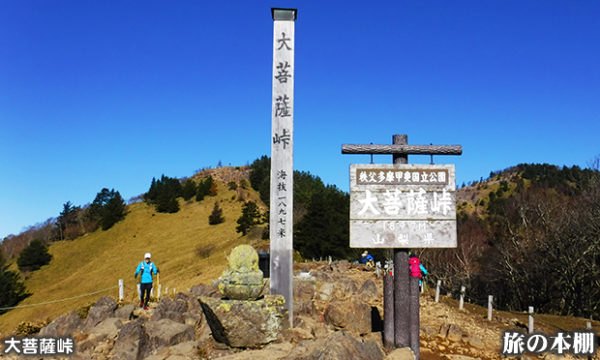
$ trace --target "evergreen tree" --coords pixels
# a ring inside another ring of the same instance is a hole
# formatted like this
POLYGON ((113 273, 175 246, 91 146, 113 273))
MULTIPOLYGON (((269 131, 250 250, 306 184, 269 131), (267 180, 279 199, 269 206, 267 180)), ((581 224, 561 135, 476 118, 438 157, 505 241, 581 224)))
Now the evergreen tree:
MULTIPOLYGON (((2 252, 0 250, 0 308, 14 306, 30 295, 26 291, 25 285, 21 280, 18 273, 8 270, 8 266, 5 264, 2 252)), ((0 310, 0 314, 1 314, 9 310, 0 310)))
POLYGON ((179 204, 176 198, 183 196, 183 189, 179 179, 168 177, 163 174, 160 180, 157 181, 153 178, 149 191, 144 196, 145 201, 149 204, 153 204, 158 212, 162 212, 173 213, 179 211, 179 204))
POLYGON ((210 176, 200 181, 197 188, 196 197, 196 201, 201 201, 203 200, 205 196, 209 195, 211 188, 212 187, 214 182, 213 178, 210 176))
POLYGON ((125 217, 125 212, 126 206, 124 201, 119 192, 113 189, 109 190, 107 188, 103 188, 96 196, 94 200, 87 210, 86 217, 94 220, 98 222, 104 231, 110 228, 117 222, 121 220, 125 217))
POLYGON ((119 192, 117 191, 111 199, 104 206, 102 210, 101 218, 100 223, 104 231, 110 228, 117 222, 124 218, 125 214, 125 210, 126 206, 124 201, 119 192))
POLYGON ((252 201, 247 201, 244 205, 242 209, 242 214, 239 219, 238 217, 236 231, 242 233, 242 235, 246 235, 251 228, 257 224, 258 224, 261 216, 256 203, 252 201))
MULTIPOLYGON (((60 240, 63 240, 70 237, 66 235, 67 229, 69 227, 79 226, 78 215, 80 211, 80 207, 75 206, 68 200, 67 203, 63 204, 63 209, 58 217, 56 222, 56 226, 58 230, 60 240)), ((68 232, 75 237, 81 232, 76 230, 74 233, 68 232)))
POLYGON ((180 208, 179 203, 176 198, 167 192, 162 192, 158 197, 156 204, 156 208, 157 212, 166 213, 174 213, 178 212, 180 208))
POLYGON ((215 202, 213 210, 209 217, 209 223, 210 225, 214 225, 219 224, 224 222, 223 212, 221 208, 219 207, 217 202, 215 202))
POLYGON ((189 200, 196 195, 197 189, 196 185, 194 181, 190 179, 188 179, 183 182, 182 187, 182 195, 184 200, 187 201, 189 200))
POLYGON ((18 267, 22 271, 34 271, 39 269, 40 267, 49 263, 52 257, 48 252, 46 245, 40 240, 33 240, 20 254, 17 260, 18 267))

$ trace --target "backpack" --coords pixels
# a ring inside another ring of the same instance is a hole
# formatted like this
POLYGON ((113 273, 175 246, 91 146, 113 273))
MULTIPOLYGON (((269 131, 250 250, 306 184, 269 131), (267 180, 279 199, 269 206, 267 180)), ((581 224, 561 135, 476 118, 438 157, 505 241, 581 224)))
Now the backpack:
MULTIPOLYGON (((140 276, 144 274, 143 273, 145 269, 145 261, 142 261, 141 266, 140 276)), ((152 270, 153 264, 151 261, 148 265, 151 276, 152 274, 152 270)))
POLYGON ((410 275, 414 277, 418 277, 420 280, 422 277, 420 267, 420 262, 418 258, 416 257, 411 257, 409 260, 409 265, 411 274, 410 275))

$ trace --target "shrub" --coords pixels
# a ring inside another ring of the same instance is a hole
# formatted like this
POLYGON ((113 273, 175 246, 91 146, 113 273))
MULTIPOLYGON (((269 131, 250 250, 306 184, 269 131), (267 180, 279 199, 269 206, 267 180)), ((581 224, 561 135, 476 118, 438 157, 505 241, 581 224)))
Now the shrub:
POLYGON ((228 189, 231 190, 236 190, 238 186, 236 182, 234 181, 230 181, 228 184, 228 189))

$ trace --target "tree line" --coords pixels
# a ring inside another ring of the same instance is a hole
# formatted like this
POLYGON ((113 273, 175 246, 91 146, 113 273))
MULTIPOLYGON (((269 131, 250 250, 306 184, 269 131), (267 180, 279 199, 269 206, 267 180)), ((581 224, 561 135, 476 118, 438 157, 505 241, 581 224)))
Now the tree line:
POLYGON ((423 260, 428 263, 432 272, 450 289, 459 289, 461 285, 467 286, 471 297, 477 299, 482 306, 486 303, 488 294, 494 295, 494 302, 502 309, 521 311, 532 305, 540 312, 596 318, 600 316, 600 174, 597 170, 575 167, 558 167, 546 164, 521 164, 506 174, 498 174, 502 179, 512 172, 503 185, 483 199, 484 213, 464 213, 458 215, 458 245, 457 249, 429 250, 422 251, 423 260))

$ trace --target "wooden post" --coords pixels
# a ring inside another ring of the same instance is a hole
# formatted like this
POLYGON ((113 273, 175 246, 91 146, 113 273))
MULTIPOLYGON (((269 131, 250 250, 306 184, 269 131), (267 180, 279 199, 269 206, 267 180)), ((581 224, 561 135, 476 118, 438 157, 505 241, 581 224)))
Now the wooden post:
POLYGON ((165 294, 168 294, 168 291, 169 289, 167 285, 165 288, 165 294))
POLYGON ((284 296, 289 316, 289 322, 293 325, 293 187, 293 146, 294 142, 293 129, 294 99, 294 66, 296 9, 272 8, 273 28, 272 105, 271 151, 270 206, 270 293, 284 296))
POLYGON ((385 272, 383 280, 384 288, 384 335, 384 346, 388 349, 393 349, 395 341, 394 334, 394 278, 392 274, 391 275, 392 270, 388 268, 385 272))
POLYGON ((586 329, 590 329, 590 330, 592 329, 592 325, 591 321, 586 321, 586 329))
MULTIPOLYGON (((410 339, 409 332, 410 328, 409 324, 412 315, 409 311, 409 274, 408 253, 408 249, 394 249, 394 325, 395 343, 396 347, 406 347, 410 346, 410 339)), ((407 134, 394 134, 391 142, 395 145, 403 145, 407 144, 407 134)), ((393 164, 408 164, 408 155, 404 154, 393 154, 393 164)))
POLYGON ((411 276, 409 280, 409 313, 410 315, 409 332, 410 347, 413 352, 416 360, 420 358, 420 341, 419 337, 420 333, 419 305, 419 298, 420 294, 419 289, 419 278, 411 276))
POLYGON ((138 297, 141 297, 141 294, 140 283, 138 283, 137 286, 138 297))
POLYGON ((424 293, 424 289, 425 285, 424 281, 421 281, 420 285, 419 283, 420 293, 424 293))
POLYGON ((528 332, 529 334, 533 333, 534 329, 534 317, 533 319, 534 308, 531 306, 530 305, 528 309, 529 317, 528 332))
POLYGON ((461 286, 460 293, 459 306, 459 310, 463 310, 464 306, 464 298, 466 289, 465 286, 461 286))
POLYGON ((490 321, 492 320, 492 316, 493 300, 493 295, 489 295, 488 298, 488 321, 490 321))
POLYGON ((435 297, 435 301, 436 303, 439 302, 440 290, 442 280, 437 280, 436 289, 435 297))
POLYGON ((160 300, 160 297, 162 288, 162 284, 159 284, 158 287, 158 300, 160 300))
POLYGON ((124 284, 123 279, 119 279, 118 283, 119 289, 119 301, 123 301, 124 297, 124 284))

